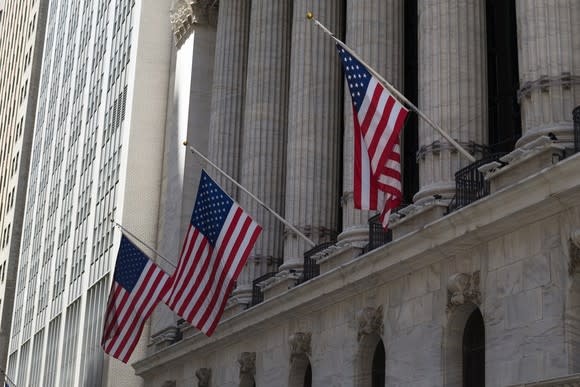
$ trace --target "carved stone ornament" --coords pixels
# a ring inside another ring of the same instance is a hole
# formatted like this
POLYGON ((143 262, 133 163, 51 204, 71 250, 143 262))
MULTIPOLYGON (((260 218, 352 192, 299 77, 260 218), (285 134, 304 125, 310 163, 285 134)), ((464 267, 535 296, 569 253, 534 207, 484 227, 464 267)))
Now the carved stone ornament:
POLYGON ((170 10, 170 21, 174 35, 175 43, 178 48, 184 42, 191 32, 195 24, 208 24, 213 23, 212 17, 215 13, 215 5, 218 3, 214 0, 174 0, 170 10))
POLYGON ((448 302, 447 309, 470 302, 479 306, 481 302, 480 287, 480 272, 477 271, 471 274, 459 273, 454 274, 449 277, 447 285, 448 293, 448 302))
POLYGON ((306 356, 311 354, 311 332, 297 332, 290 336, 289 339, 291 354, 291 359, 302 356, 306 356))
POLYGON ((572 232, 570 239, 569 252, 570 256, 569 267, 569 274, 571 275, 575 273, 578 267, 580 267, 580 230, 575 230, 577 231, 572 232))
POLYGON ((211 369, 209 368, 200 368, 195 373, 198 380, 198 386, 201 387, 209 387, 210 385, 211 373, 211 369))
POLYGON ((238 362, 240 366, 240 374, 245 374, 254 376, 256 372, 256 368, 255 364, 256 360, 256 352, 242 352, 238 358, 238 362))
POLYGON ((357 318, 358 322, 358 332, 357 339, 360 341, 364 337, 372 334, 376 334, 380 336, 383 334, 384 327, 383 318, 384 313, 382 304, 376 308, 372 307, 366 307, 358 312, 357 318))

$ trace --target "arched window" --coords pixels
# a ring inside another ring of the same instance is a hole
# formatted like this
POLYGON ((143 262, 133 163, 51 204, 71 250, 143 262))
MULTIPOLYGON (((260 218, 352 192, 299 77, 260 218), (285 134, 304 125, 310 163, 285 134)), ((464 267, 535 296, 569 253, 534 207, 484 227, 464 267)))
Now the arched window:
POLYGON ((485 387, 485 335, 483 318, 479 309, 475 309, 471 314, 466 323, 463 338, 462 354, 463 362, 463 386, 468 387, 485 387))
POLYGON ((304 377, 304 387, 312 387, 312 371, 311 366, 312 365, 308 364, 304 377))
POLYGON ((374 353, 372 365, 372 387, 385 387, 385 369, 386 359, 384 345, 381 339, 377 344, 374 353))

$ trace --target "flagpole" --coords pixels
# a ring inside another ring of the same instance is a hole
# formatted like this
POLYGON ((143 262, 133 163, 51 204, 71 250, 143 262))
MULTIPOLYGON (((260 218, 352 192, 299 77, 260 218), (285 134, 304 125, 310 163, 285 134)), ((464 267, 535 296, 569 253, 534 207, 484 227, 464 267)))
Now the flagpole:
POLYGON ((110 220, 118 227, 123 231, 136 240, 148 249, 152 251, 159 257, 174 268, 175 270, 176 268, 175 264, 170 261, 157 251, 139 238, 123 226, 114 220, 110 220))
POLYGON ((476 161, 474 157, 458 143, 438 125, 434 122, 415 105, 410 101, 376 71, 367 63, 361 59, 358 55, 314 17, 313 12, 307 12, 306 16, 308 20, 311 20, 328 35, 357 60, 365 66, 372 74, 376 78, 393 94, 419 115, 422 118, 431 126, 435 129, 461 153, 472 162, 476 161))
MULTIPOLYGON (((294 226, 272 209, 268 206, 261 200, 249 191, 210 160, 200 152, 192 146, 189 146, 190 151, 195 154, 213 167, 234 184, 242 190, 285 225, 289 228, 295 233, 302 238, 313 247, 317 245, 311 239, 306 236, 301 232, 294 226)), ((188 142, 184 140, 183 145, 187 146, 188 142)))

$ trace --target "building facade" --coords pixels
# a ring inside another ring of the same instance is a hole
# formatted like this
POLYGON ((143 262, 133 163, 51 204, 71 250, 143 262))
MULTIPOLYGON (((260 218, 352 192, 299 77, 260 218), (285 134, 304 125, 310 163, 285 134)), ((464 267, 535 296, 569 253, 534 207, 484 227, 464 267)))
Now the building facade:
MULTIPOLYGON (((11 277, 17 280, 8 358, 7 373, 16 386, 140 386, 142 382, 128 365, 105 357, 100 346, 104 311, 108 295, 120 232, 115 230, 115 220, 151 246, 155 245, 163 158, 163 133, 169 73, 171 36, 168 15, 169 5, 158 1, 107 0, 74 2, 54 0, 47 5, 45 36, 30 157, 30 171, 22 220, 19 268, 11 277)), ((12 6, 30 6, 28 2, 6 2, 12 6)), ((144 350, 144 341, 135 351, 137 358, 144 350)), ((2 44, 15 44, 10 40, 2 40, 2 44)), ((3 13, 3 23, 9 20, 3 13)))
POLYGON ((19 254, 31 148, 40 73, 48 1, 27 1, 25 2, 0 2, 0 34, 3 38, 0 43, 0 66, 3 70, 0 76, 0 141, 2 147, 0 151, 0 309, 0 367, 4 370, 6 365, 19 254))
MULTIPOLYGON (((132 365, 147 386, 520 386, 559 386, 580 384, 580 350, 578 343, 580 193, 578 133, 573 127, 573 109, 580 104, 580 5, 575 1, 418 0, 326 0, 316 1, 223 0, 173 3, 171 14, 186 16, 172 20, 177 44, 174 55, 175 80, 191 69, 183 94, 170 93, 172 104, 180 107, 176 127, 206 147, 210 158, 323 247, 309 251, 310 247, 229 184, 223 184, 265 228, 240 277, 220 326, 209 339, 161 308, 154 317, 148 354, 132 365), (412 100, 479 160, 471 164, 425 123, 411 120, 403 131, 406 205, 391 216, 391 234, 376 231, 368 213, 352 209, 352 118, 335 44, 304 17, 310 11, 412 100), (211 110, 203 112, 192 103, 197 95, 211 96, 211 110), (191 81, 212 64, 212 80, 191 81), (211 50, 197 51, 197 39, 216 51, 210 60, 211 50), (203 16, 218 6, 216 24, 203 16), (196 130, 206 123, 210 133, 196 130)), ((173 177, 165 169, 164 180, 176 186, 183 217, 166 248, 177 252, 192 198, 186 196, 185 172, 173 177)))

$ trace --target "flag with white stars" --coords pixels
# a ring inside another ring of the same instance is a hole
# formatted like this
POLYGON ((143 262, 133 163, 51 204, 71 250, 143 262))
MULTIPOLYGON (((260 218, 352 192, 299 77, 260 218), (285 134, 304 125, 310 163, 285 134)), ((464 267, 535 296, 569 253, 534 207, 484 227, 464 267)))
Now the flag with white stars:
POLYGON ((401 188, 401 176, 399 135, 408 113, 407 109, 389 93, 379 81, 370 73, 368 69, 338 44, 337 47, 351 96, 353 110, 354 128, 354 201, 355 208, 365 210, 381 210, 380 220, 383 226, 387 230, 390 211, 400 205, 402 193, 401 188))
POLYGON ((106 353, 122 361, 127 363, 141 335, 145 322, 159 302, 166 299, 170 285, 170 277, 123 235, 121 241, 117 258, 113 280, 107 308, 101 345, 106 353))
POLYGON ((177 314, 209 336, 213 333, 220 319, 228 297, 240 272, 245 264, 249 254, 262 229, 259 225, 210 178, 205 171, 202 171, 196 201, 190 223, 177 268, 172 278, 173 283, 168 304, 177 314))

